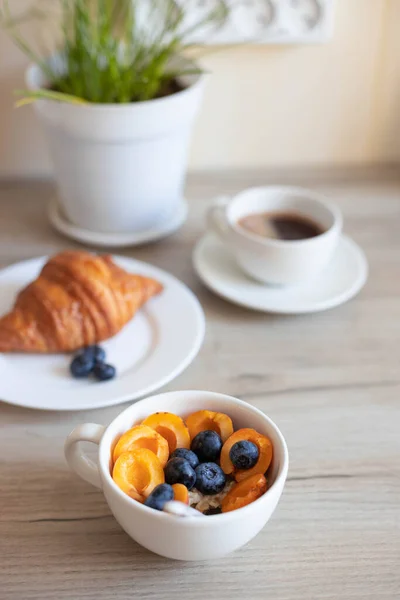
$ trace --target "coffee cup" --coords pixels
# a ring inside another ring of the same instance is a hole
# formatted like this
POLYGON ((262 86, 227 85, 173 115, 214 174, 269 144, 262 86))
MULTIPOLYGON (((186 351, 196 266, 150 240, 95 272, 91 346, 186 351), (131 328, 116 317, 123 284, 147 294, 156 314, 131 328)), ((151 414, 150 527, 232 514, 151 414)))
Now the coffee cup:
POLYGON ((252 188, 244 191, 232 198, 219 198, 208 211, 208 226, 230 250, 240 267, 246 274, 262 283, 282 286, 302 283, 315 277, 328 265, 338 244, 342 229, 342 216, 339 208, 321 194, 310 190, 300 188, 271 186, 262 188, 252 188), (317 234, 303 239, 281 239, 274 237, 264 237, 247 230, 239 222, 250 215, 287 215, 312 223, 319 230, 317 234))

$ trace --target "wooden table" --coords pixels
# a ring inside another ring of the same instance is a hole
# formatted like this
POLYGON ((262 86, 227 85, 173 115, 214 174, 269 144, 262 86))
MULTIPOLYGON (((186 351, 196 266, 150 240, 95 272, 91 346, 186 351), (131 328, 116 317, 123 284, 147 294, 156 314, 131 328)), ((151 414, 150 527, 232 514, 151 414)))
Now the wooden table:
MULTIPOLYGON (((168 389, 196 388, 222 391, 245 399, 270 415, 282 429, 289 446, 291 465, 285 492, 275 516, 260 535, 243 550, 211 564, 174 563, 148 553, 128 538, 112 517, 101 493, 70 473, 63 458, 63 442, 68 432, 78 423, 89 421, 107 424, 123 407, 71 414, 37 412, 0 404, 0 595, 2 599, 168 600, 185 599, 313 600, 332 599, 393 600, 400 597, 400 181, 385 174, 330 181, 296 177, 296 181, 332 193, 344 211, 346 231, 366 250, 370 265, 370 280, 358 298, 341 307, 318 315, 287 317, 263 315, 234 306, 208 292, 195 277, 191 263, 192 246, 202 231, 206 201, 216 194, 270 181, 266 175, 193 177, 189 183, 190 219, 181 232, 159 244, 122 252, 171 271, 196 292, 207 316, 207 336, 198 358, 168 389)), ((53 189, 49 183, 8 184, 0 186, 0 266, 75 245, 52 231, 45 218, 45 209, 53 189)))

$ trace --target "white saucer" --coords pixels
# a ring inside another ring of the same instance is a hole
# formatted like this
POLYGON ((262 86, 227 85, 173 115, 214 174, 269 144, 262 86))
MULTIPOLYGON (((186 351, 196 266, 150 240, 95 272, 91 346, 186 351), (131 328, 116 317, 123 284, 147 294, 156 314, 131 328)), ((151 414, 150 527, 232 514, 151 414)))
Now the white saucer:
POLYGON ((217 294, 232 302, 250 309, 274 313, 289 314, 314 313, 335 307, 347 301, 356 295, 367 281, 368 265, 365 255, 356 243, 346 236, 342 236, 335 255, 331 263, 318 278, 307 284, 288 287, 276 287, 264 285, 246 276, 242 271, 224 244, 211 234, 207 234, 198 242, 193 255, 194 268, 206 286, 217 294))
POLYGON ((56 199, 53 199, 48 206, 48 217, 50 222, 57 231, 62 234, 79 242, 90 245, 103 247, 114 248, 140 245, 158 240, 167 237, 176 231, 183 225, 186 220, 188 212, 188 203, 183 199, 174 215, 166 221, 161 223, 153 228, 145 231, 128 233, 109 233, 95 232, 73 225, 65 216, 56 199))
MULTIPOLYGON (((117 263, 127 271, 152 277, 163 283, 164 289, 160 295, 150 300, 118 335, 101 345, 106 350, 108 362, 116 366, 118 375, 114 380, 104 383, 99 383, 92 380, 75 380, 69 373, 70 355, 42 355, 0 354, 0 399, 9 403, 30 408, 63 411, 74 411, 114 405, 144 396, 163 386, 179 375, 193 360, 197 354, 204 338, 205 322, 203 311, 197 299, 189 289, 174 277, 162 270, 148 264, 124 257, 114 257, 117 263)), ((9 311, 19 290, 36 278, 46 259, 42 258, 19 263, 0 271, 0 315, 9 311)))

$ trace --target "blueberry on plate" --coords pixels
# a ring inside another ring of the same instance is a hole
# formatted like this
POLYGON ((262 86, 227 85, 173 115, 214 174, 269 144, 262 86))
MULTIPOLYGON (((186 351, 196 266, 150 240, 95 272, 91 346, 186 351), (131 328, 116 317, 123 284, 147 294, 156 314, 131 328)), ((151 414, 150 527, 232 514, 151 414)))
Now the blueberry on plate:
POLYGON ((92 345, 84 348, 80 351, 79 355, 85 356, 92 359, 93 361, 104 362, 106 358, 106 354, 105 350, 101 347, 97 345, 92 345))
POLYGON ((196 489, 204 495, 214 495, 220 493, 224 488, 226 481, 225 475, 220 466, 212 462, 206 462, 208 463, 203 463, 198 466, 195 471, 196 475, 196 489))
POLYGON ((170 459, 175 458, 182 458, 188 461, 193 469, 194 469, 198 466, 199 462, 199 460, 196 454, 190 450, 183 448, 178 448, 171 454, 170 459))
POLYGON ((223 443, 221 438, 215 431, 209 430, 205 430, 196 435, 191 444, 191 449, 197 456, 200 462, 214 462, 219 459, 223 443))
POLYGON ((165 474, 165 478, 166 482, 172 485, 176 483, 180 483, 186 486, 189 491, 194 487, 196 480, 196 475, 194 470, 189 462, 183 458, 176 457, 169 460, 166 465, 164 470, 165 474))
POLYGON ((105 362, 106 357, 106 353, 104 349, 97 345, 95 345, 91 347, 95 361, 101 362, 105 362))
POLYGON ((116 370, 114 366, 101 362, 95 362, 93 369, 93 373, 94 377, 100 381, 107 381, 113 379, 116 375, 116 370))
POLYGON ((174 492, 172 486, 166 483, 157 485, 152 492, 147 498, 144 503, 146 507, 147 506, 156 510, 162 511, 165 504, 169 501, 173 500, 174 496, 174 492))
POLYGON ((258 460, 259 456, 259 450, 256 444, 250 441, 246 440, 242 440, 235 443, 232 447, 229 454, 230 459, 235 468, 240 469, 246 470, 254 467, 258 460))
POLYGON ((77 355, 72 361, 70 365, 70 372, 74 378, 84 378, 89 376, 92 371, 94 367, 94 360, 91 358, 84 355, 77 355))

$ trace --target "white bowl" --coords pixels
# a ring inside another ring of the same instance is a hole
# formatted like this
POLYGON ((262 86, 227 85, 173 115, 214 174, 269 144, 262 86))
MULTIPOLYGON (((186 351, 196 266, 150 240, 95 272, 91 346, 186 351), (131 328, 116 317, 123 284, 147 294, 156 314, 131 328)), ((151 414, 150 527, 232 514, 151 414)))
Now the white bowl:
POLYGON ((113 420, 107 428, 92 423, 76 427, 66 440, 65 453, 69 466, 85 480, 102 489, 109 506, 116 519, 129 536, 149 550, 165 557, 180 560, 208 560, 221 557, 243 546, 261 531, 272 515, 280 499, 287 476, 289 460, 285 440, 276 425, 263 413, 249 404, 227 395, 204 391, 176 391, 157 395, 133 404, 113 420), (172 412, 186 418, 191 412, 206 409, 227 413, 232 419, 235 429, 251 427, 271 438, 274 450, 272 464, 269 471, 269 489, 261 498, 243 508, 228 513, 201 518, 173 516, 147 507, 130 498, 115 484, 110 474, 112 450, 116 439, 129 428, 139 423, 147 416, 158 411, 172 412), (98 463, 94 463, 79 447, 80 441, 88 441, 99 444, 98 463))

